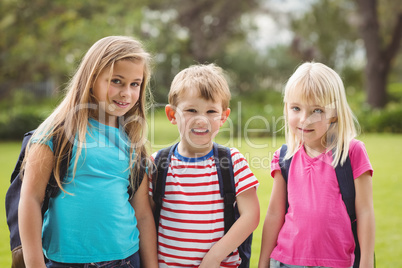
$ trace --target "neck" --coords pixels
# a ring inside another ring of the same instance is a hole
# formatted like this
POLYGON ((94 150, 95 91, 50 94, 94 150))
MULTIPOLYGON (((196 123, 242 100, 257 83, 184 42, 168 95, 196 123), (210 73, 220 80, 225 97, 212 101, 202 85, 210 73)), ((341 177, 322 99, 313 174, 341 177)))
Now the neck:
POLYGON ((212 149, 213 147, 213 143, 211 142, 210 144, 206 145, 202 145, 198 147, 195 147, 189 146, 182 141, 180 141, 180 142, 177 149, 180 154, 181 155, 185 157, 191 158, 195 158, 204 156, 208 154, 212 149))
POLYGON ((314 158, 325 152, 326 152, 326 148, 322 146, 316 147, 311 147, 305 144, 303 145, 306 152, 310 157, 314 158))

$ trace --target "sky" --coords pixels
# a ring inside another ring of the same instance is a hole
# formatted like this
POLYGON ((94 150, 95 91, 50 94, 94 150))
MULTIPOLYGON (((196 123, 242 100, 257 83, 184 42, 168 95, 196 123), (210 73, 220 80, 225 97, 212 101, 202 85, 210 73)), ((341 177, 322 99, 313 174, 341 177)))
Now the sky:
POLYGON ((265 50, 267 47, 271 47, 276 45, 289 43, 292 39, 293 35, 289 28, 289 16, 300 16, 306 11, 315 0, 270 0, 265 3, 263 8, 255 14, 254 18, 259 29, 257 32, 250 35, 250 40, 258 49, 265 50))

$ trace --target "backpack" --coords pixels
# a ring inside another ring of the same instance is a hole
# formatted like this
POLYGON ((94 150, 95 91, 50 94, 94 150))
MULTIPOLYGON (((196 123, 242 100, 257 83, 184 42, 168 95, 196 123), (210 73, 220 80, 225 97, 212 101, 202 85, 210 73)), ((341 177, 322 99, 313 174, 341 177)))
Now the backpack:
MULTIPOLYGON (((18 217, 18 210, 22 181, 20 175, 20 168, 25 156, 25 151, 31 137, 34 132, 34 130, 25 133, 23 140, 20 153, 15 167, 12 173, 10 183, 11 183, 7 192, 5 201, 7 222, 10 232, 10 245, 12 253, 12 268, 25 267, 19 232, 18 217)), ((42 206, 42 219, 48 208, 49 199, 56 196, 59 191, 53 172, 47 186, 44 200, 42 206)), ((67 170, 68 162, 68 157, 63 157, 61 164, 60 176, 63 178, 67 170)))
MULTIPOLYGON (((234 204, 236 200, 234 176, 230 148, 214 143, 213 146, 213 150, 215 162, 217 169, 217 174, 219 183, 220 193, 224 200, 224 231, 225 235, 240 215, 237 208, 234 204)), ((152 178, 153 188, 153 200, 155 203, 155 209, 154 214, 156 229, 158 233, 159 220, 165 189, 166 179, 171 157, 177 145, 176 144, 158 152, 155 158, 156 172, 155 171, 152 178)), ((250 264, 252 237, 252 233, 238 248, 239 253, 241 260, 240 268, 248 268, 250 264)))
MULTIPOLYGON (((18 217, 18 210, 22 181, 20 175, 20 168, 25 156, 26 147, 35 130, 33 130, 24 134, 20 153, 16 164, 11 176, 10 185, 6 195, 5 201, 7 222, 10 232, 10 246, 12 253, 12 268, 25 268, 21 243, 19 232, 18 217)), ((49 182, 46 188, 45 195, 41 210, 43 219, 46 211, 47 211, 50 198, 56 197, 60 191, 53 173, 52 173, 49 179, 49 182)), ((67 171, 68 165, 71 155, 67 157, 63 157, 60 164, 60 177, 63 179, 67 171)), ((140 184, 145 171, 144 167, 141 165, 139 173, 141 179, 140 184)), ((135 193, 136 187, 133 191, 132 187, 129 187, 128 192, 130 197, 135 193)), ((57 136, 52 137, 57 140, 57 136)), ((53 143, 57 145, 57 142, 53 143)))
MULTIPOLYGON (((360 247, 357 234, 357 225, 355 209, 355 188, 354 181, 353 172, 349 156, 348 156, 344 164, 336 166, 335 171, 343 201, 344 201, 350 220, 355 243, 355 252, 354 250, 355 258, 353 268, 358 268, 360 263, 360 247)), ((287 185, 288 182, 288 174, 292 159, 292 158, 284 160, 287 150, 287 145, 283 144, 280 150, 279 162, 281 170, 282 175, 287 185)), ((286 211, 288 208, 288 202, 286 202, 286 211)), ((375 254, 374 257, 374 267, 376 267, 375 260, 375 254)))

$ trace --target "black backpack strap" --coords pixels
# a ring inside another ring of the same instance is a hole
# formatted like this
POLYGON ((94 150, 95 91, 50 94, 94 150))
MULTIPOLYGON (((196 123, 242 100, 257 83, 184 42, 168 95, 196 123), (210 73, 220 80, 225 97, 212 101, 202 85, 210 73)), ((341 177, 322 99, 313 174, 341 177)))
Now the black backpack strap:
POLYGON ((25 153, 26 147, 35 130, 33 130, 24 134, 24 137, 22 142, 21 149, 18 160, 12 173, 10 183, 12 183, 18 175, 19 175, 22 163, 25 156, 25 153))
POLYGON ((214 143, 213 146, 214 157, 217 170, 217 174, 219 182, 221 196, 224 200, 224 228, 226 234, 235 221, 235 213, 234 204, 236 200, 235 187, 234 182, 233 167, 231 155, 230 148, 214 143))
POLYGON ((168 170, 172 156, 174 151, 177 146, 177 144, 174 145, 160 150, 159 150, 154 160, 156 168, 155 172, 152 174, 153 196, 153 200, 155 204, 154 215, 155 222, 157 233, 158 231, 160 213, 165 192, 166 179, 168 170))
MULTIPOLYGON (((283 144, 280 150, 279 163, 281 170, 282 175, 285 181, 287 188, 288 182, 288 175, 292 158, 288 159, 285 159, 285 156, 287 152, 287 145, 285 144, 283 144)), ((288 200, 286 200, 286 213, 288 210, 289 205, 288 200)), ((287 195, 286 196, 287 198, 287 195)))
POLYGON ((138 164, 140 165, 138 173, 138 183, 132 185, 131 180, 131 173, 128 179, 130 183, 128 187, 128 189, 129 199, 133 198, 134 195, 140 186, 142 182, 144 176, 146 172, 146 168, 148 167, 147 158, 144 153, 143 153, 141 157, 141 161, 140 161, 135 164, 139 165, 138 164))
POLYGON ((26 147, 34 131, 29 132, 25 133, 22 143, 20 153, 14 169, 11 176, 10 185, 7 191, 5 198, 5 205, 7 221, 10 233, 10 243, 11 251, 21 246, 19 231, 18 218, 18 208, 20 197, 20 193, 22 182, 20 177, 20 173, 21 165, 25 156, 26 147))
POLYGON ((360 247, 357 234, 357 227, 355 207, 355 187, 354 183, 353 170, 351 164, 350 157, 349 159, 349 155, 343 165, 338 164, 335 169, 336 175, 342 198, 344 202, 349 216, 351 221, 352 231, 354 236, 355 244, 355 261, 353 267, 359 267, 360 261, 360 247))
POLYGON ((349 216, 352 222, 356 220, 355 205, 355 188, 354 181, 353 172, 349 156, 348 156, 345 162, 342 166, 339 163, 336 167, 335 170, 343 201, 344 201, 349 216))

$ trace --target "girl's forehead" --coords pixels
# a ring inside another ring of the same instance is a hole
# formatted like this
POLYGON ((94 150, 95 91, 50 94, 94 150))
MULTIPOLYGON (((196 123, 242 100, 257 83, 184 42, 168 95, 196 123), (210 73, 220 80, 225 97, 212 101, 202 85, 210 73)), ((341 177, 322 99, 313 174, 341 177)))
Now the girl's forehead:
POLYGON ((296 87, 288 88, 285 94, 284 102, 289 103, 299 103, 305 105, 325 106, 331 102, 328 95, 327 97, 324 93, 324 92, 311 88, 299 86, 294 86, 296 87))
POLYGON ((303 94, 299 91, 294 91, 286 96, 284 101, 287 103, 295 103, 305 105, 309 105, 307 106, 314 105, 322 105, 322 100, 319 100, 312 96, 308 96, 304 94, 303 94))

